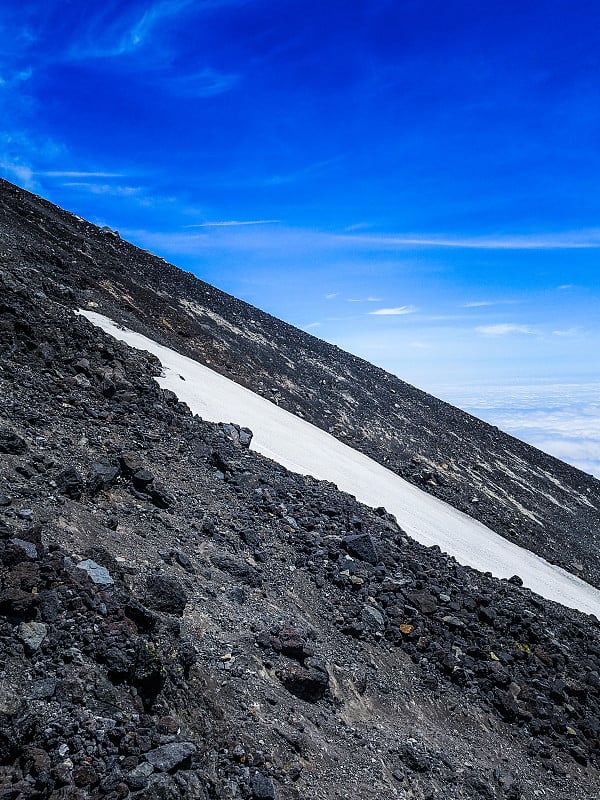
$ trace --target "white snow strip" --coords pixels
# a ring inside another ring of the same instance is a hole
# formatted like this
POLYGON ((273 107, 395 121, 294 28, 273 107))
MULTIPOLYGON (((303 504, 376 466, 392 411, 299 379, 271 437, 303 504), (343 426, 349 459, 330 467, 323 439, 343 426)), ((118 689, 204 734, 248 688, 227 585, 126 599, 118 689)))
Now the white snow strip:
POLYGON ((128 329, 95 312, 81 310, 88 320, 116 338, 138 349, 149 351, 159 358, 165 372, 157 379, 161 387, 170 389, 196 413, 204 419, 215 422, 234 422, 253 430, 252 448, 297 473, 306 474, 335 483, 342 491, 352 494, 360 501, 372 507, 383 506, 395 516, 399 524, 409 535, 426 546, 437 545, 461 563, 503 579, 518 574, 526 586, 543 597, 600 618, 600 592, 577 577, 503 538, 477 521, 415 487, 376 462, 339 441, 327 433, 201 364, 128 329))

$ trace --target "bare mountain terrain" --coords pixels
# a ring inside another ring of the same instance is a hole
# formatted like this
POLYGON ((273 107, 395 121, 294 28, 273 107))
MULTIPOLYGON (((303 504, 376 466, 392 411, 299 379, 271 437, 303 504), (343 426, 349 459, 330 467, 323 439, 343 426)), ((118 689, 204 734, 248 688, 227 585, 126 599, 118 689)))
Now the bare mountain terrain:
POLYGON ((23 264, 50 263, 58 281, 62 275, 74 295, 64 302, 91 306, 122 323, 205 364, 329 432, 434 495, 479 520, 503 536, 600 587, 600 481, 407 384, 395 376, 291 326, 236 299, 117 237, 4 182, 1 186, 2 240, 0 258, 20 260, 23 264))
POLYGON ((0 183, 0 799, 73 798, 227 799, 376 798, 535 800, 582 800, 600 795, 600 626, 598 620, 543 600, 513 581, 494 580, 408 538, 384 508, 369 509, 328 483, 291 473, 248 448, 250 434, 231 425, 204 422, 153 380, 160 368, 155 357, 129 349, 73 312, 81 306, 93 308, 202 361, 328 430, 446 501, 598 585, 598 481, 338 350, 224 294, 176 268, 4 181, 0 183))

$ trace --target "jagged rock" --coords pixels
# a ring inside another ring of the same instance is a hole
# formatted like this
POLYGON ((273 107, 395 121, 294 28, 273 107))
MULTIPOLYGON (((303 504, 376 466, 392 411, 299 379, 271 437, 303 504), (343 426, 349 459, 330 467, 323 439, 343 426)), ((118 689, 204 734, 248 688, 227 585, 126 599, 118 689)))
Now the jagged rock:
POLYGON ((250 448, 251 441, 253 437, 252 431, 246 427, 240 427, 239 425, 232 423, 225 424, 220 424, 224 432, 232 442, 246 449, 250 448))
POLYGON ((29 622, 22 622, 19 627, 19 634, 22 640, 31 651, 37 651, 40 647, 47 634, 47 627, 45 623, 29 622))
POLYGON ((0 453, 20 455, 28 448, 25 440, 14 431, 6 428, 0 429, 0 453))
POLYGON ((75 785, 81 788, 82 787, 92 786, 98 783, 98 776, 96 770, 89 764, 81 764, 73 770, 73 781, 75 785))
POLYGON ((124 452, 119 457, 120 466, 123 472, 127 477, 131 477, 136 471, 145 469, 141 458, 139 454, 132 452, 124 452))
POLYGON ((227 555, 223 554, 221 555, 214 555, 211 559, 213 564, 219 569, 226 572, 251 586, 257 586, 261 585, 262 579, 257 569, 243 560, 227 555))
POLYGON ((173 614, 177 616, 182 616, 188 600, 187 594, 181 583, 173 577, 162 574, 158 574, 148 577, 146 584, 146 602, 149 607, 157 611, 173 614))
POLYGON ((277 670, 277 676, 289 692, 308 702, 316 702, 323 698, 329 686, 329 678, 326 666, 321 660, 312 658, 306 660, 304 667, 294 664, 288 664, 277 670))
POLYGON ((148 490, 148 486, 154 481, 154 475, 146 469, 138 469, 132 474, 131 479, 134 486, 137 490, 143 492, 148 490))
POLYGON ((379 557, 376 545, 370 534, 366 533, 360 533, 344 537, 343 542, 346 549, 350 554, 363 561, 373 564, 378 564, 379 557))
POLYGON ((275 791, 271 777, 257 772, 251 779, 251 785, 252 797, 256 800, 275 800, 275 791))
POLYGON ((154 766, 149 762, 143 762, 132 770, 125 776, 125 780, 130 789, 135 791, 144 789, 148 785, 148 781, 154 770, 154 766))
POLYGON ((169 772, 184 768, 184 765, 189 762, 191 758, 197 751, 197 746, 192 742, 184 741, 182 742, 175 742, 167 744, 146 753, 146 758, 153 768, 161 772, 169 772))
POLYGON ((19 547, 26 553, 29 558, 34 559, 38 557, 37 547, 33 542, 27 541, 19 538, 15 538, 11 541, 19 547))
POLYGON ((424 590, 409 593, 407 597, 410 602, 415 606, 424 614, 433 614, 437 609, 437 602, 434 596, 429 592, 424 590))
POLYGON ((200 358, 254 386, 277 382, 279 403, 336 432, 331 416, 345 420, 346 440, 412 480, 429 471, 422 488, 464 509, 519 542, 568 555, 568 566, 597 583, 599 558, 585 538, 597 528, 598 488, 593 480, 501 435, 487 439, 490 429, 373 368, 256 312, 256 341, 241 334, 250 324, 247 307, 84 223, 0 182, 0 424, 27 443, 25 451, 0 458, 0 491, 13 501, 0 508, 0 797, 23 800, 84 799, 204 800, 209 797, 281 797, 407 795, 473 800, 488 796, 491 781, 498 800, 516 800, 539 788, 549 800, 586 800, 599 794, 600 630, 595 620, 538 599, 518 586, 459 566, 436 548, 423 548, 407 537, 381 508, 373 512, 327 483, 292 474, 237 443, 223 428, 189 415, 173 393, 162 392, 152 379, 161 373, 155 358, 116 342, 71 311, 92 301, 118 321, 200 358), (537 525, 513 507, 508 516, 482 492, 474 461, 491 491, 503 489, 524 506, 533 498, 547 536, 534 538, 537 525), (199 749, 170 772, 156 771, 145 754, 178 742, 180 735, 199 749), (154 598, 161 608, 146 608, 144 587, 159 563, 165 576, 180 581, 174 599, 154 598), (78 503, 67 502, 51 480, 66 464, 88 478, 78 503), (107 566, 116 584, 96 584, 74 566, 82 557, 107 566), (46 625, 47 635, 34 651, 19 636, 21 622, 46 625), (510 786, 491 775, 500 752, 515 775, 510 786), (153 506, 149 491, 164 481, 168 511, 153 506), (519 473, 517 489, 505 479, 504 465, 519 473), (376 551, 351 550, 353 536, 376 551), (390 398, 403 410, 390 425, 390 398), (330 677, 314 652, 326 654, 330 677), (207 311, 191 312, 186 299, 207 311), (416 448, 423 457, 411 466, 416 448))
POLYGON ((0 682, 0 715, 5 715, 9 717, 18 714, 22 706, 22 700, 17 691, 16 687, 6 682, 0 682))
POLYGON ((101 565, 90 559, 83 560, 76 565, 78 569, 85 571, 93 582, 98 585, 109 586, 113 585, 114 581, 107 569, 101 565))
POLYGON ((154 505, 162 509, 167 509, 171 507, 175 501, 173 494, 160 484, 155 484, 155 485, 147 489, 154 505))
POLYGON ((120 471, 118 467, 114 465, 101 462, 94 462, 91 467, 87 483, 89 490, 94 494, 102 490, 109 490, 119 476, 120 471))
POLYGON ((0 614, 7 617, 14 617, 27 620, 32 619, 35 615, 39 600, 38 595, 23 590, 15 586, 11 586, 0 591, 0 614))
POLYGON ((67 496, 76 500, 80 499, 84 489, 84 480, 76 468, 72 466, 62 471, 56 478, 56 483, 60 491, 67 496))
POLYGON ((361 619, 367 629, 373 631, 382 631, 385 627, 385 619, 382 613, 377 609, 371 606, 365 606, 361 612, 361 619))
POLYGON ((57 686, 56 678, 52 677, 46 678, 33 682, 30 692, 30 697, 33 699, 48 699, 53 696, 57 686))

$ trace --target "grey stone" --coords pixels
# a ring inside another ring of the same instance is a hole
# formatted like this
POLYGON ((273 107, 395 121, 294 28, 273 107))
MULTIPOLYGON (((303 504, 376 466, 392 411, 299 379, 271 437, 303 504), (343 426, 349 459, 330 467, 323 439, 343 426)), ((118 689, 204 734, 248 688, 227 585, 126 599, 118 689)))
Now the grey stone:
POLYGON ((147 786, 149 777, 154 772, 154 768, 150 762, 143 762, 127 774, 125 780, 130 789, 135 790, 139 790, 143 789, 147 786))
POLYGON ((385 619, 381 612, 376 608, 369 606, 365 606, 361 613, 361 620, 368 629, 372 631, 377 631, 385 629, 385 619))
POLYGON ((146 755, 146 759, 154 768, 160 772, 169 772, 181 767, 181 765, 193 756, 197 751, 196 745, 191 742, 174 742, 162 746, 150 751, 146 755))
POLYGON ((21 699, 17 693, 15 687, 7 683, 0 683, 0 714, 8 716, 13 716, 17 714, 21 707, 21 699))
POLYGON ((77 568, 85 571, 96 585, 113 585, 114 581, 110 575, 108 570, 91 559, 87 559, 78 563, 77 568))
POLYGON ((44 623, 30 622, 22 622, 19 626, 19 635, 24 643, 33 651, 37 651, 40 647, 47 634, 47 627, 44 623))
POLYGON ((46 699, 52 697, 56 689, 56 678, 52 676, 47 678, 34 681, 29 694, 31 699, 46 699))
POLYGON ((251 783, 252 797, 256 800, 274 800, 275 796, 275 792, 272 780, 269 776, 258 773, 252 777, 251 783))
POLYGON ((37 559, 38 557, 37 549, 35 544, 31 542, 23 540, 19 538, 16 538, 11 541, 23 550, 24 550, 28 557, 32 559, 37 559))

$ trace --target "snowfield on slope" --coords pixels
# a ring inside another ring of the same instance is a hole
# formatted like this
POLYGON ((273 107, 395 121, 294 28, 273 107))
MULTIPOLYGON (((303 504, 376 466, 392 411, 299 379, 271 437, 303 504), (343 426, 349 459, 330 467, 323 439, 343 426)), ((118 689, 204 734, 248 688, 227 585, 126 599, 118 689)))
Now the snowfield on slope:
POLYGON ((518 574, 528 588, 546 598, 600 618, 600 592, 577 577, 503 538, 479 522, 419 489, 371 459, 339 441, 329 434, 203 365, 139 334, 124 328, 98 313, 82 309, 81 314, 111 335, 135 348, 148 351, 158 357, 163 367, 163 376, 156 379, 162 387, 172 390, 194 413, 211 422, 233 422, 250 428, 253 433, 252 448, 292 471, 335 483, 339 488, 371 507, 383 506, 394 515, 402 529, 413 538, 426 546, 437 545, 460 563, 503 579, 518 574))

